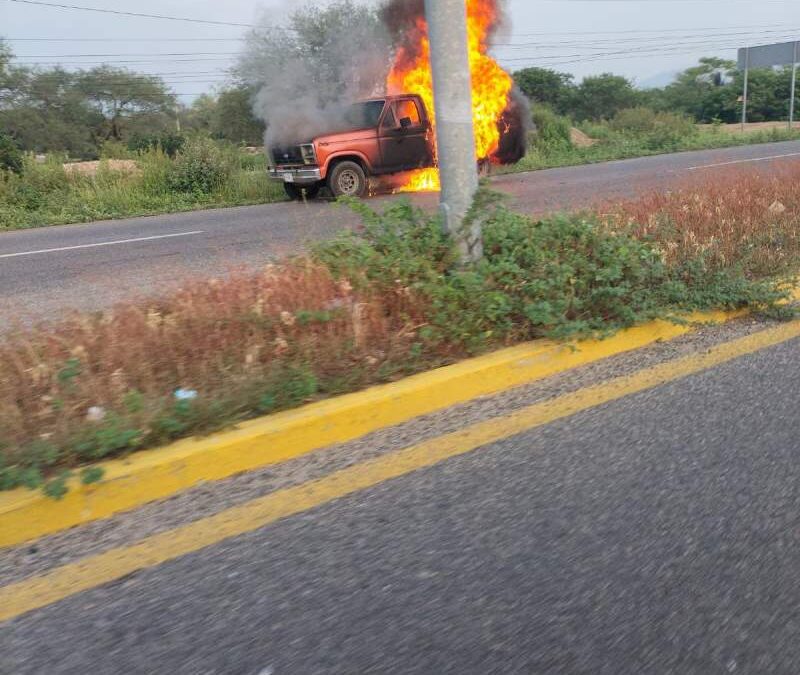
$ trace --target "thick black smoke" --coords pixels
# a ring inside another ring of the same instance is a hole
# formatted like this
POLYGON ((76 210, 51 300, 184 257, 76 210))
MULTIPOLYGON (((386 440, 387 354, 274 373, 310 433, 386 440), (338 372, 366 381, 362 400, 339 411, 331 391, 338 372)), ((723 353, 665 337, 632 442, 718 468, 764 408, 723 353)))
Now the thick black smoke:
POLYGON ((512 91, 509 103, 498 123, 501 135, 498 149, 491 159, 498 164, 513 164, 518 162, 526 155, 528 144, 528 135, 534 129, 530 104, 524 94, 515 86, 512 91))
POLYGON ((413 60, 418 56, 417 49, 426 33, 421 27, 425 14, 424 0, 389 0, 380 10, 380 17, 390 36, 398 53, 402 50, 406 58, 413 60))

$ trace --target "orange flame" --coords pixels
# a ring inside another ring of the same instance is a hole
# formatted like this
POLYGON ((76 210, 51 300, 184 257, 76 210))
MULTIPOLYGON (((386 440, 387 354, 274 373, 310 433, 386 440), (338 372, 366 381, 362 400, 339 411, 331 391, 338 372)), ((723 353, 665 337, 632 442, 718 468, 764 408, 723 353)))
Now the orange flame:
MULTIPOLYGON (((498 123, 509 102, 514 81, 488 53, 490 33, 499 21, 496 0, 467 0, 468 53, 472 80, 472 104, 477 160, 488 159, 498 150, 500 142, 498 123)), ((430 47, 427 24, 423 18, 418 18, 412 34, 408 36, 414 47, 413 57, 405 48, 399 49, 392 69, 388 77, 387 87, 390 94, 412 93, 420 96, 433 117, 434 105, 433 86, 430 61, 430 47)), ((439 190, 438 169, 423 169, 412 173, 403 190, 439 190)))

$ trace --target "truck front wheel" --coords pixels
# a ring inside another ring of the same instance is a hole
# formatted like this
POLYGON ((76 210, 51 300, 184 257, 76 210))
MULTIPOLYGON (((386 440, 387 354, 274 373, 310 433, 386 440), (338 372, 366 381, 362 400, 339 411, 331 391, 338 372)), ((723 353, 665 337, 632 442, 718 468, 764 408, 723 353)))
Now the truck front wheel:
POLYGON ((343 161, 336 165, 329 174, 328 183, 329 188, 335 197, 345 196, 354 197, 365 197, 367 190, 367 180, 366 175, 362 167, 357 163, 350 161, 343 161))
POLYGON ((303 199, 303 192, 305 192, 305 199, 312 199, 316 198, 321 188, 321 184, 314 184, 305 186, 301 186, 291 183, 284 183, 284 189, 288 198, 293 201, 298 201, 303 199))

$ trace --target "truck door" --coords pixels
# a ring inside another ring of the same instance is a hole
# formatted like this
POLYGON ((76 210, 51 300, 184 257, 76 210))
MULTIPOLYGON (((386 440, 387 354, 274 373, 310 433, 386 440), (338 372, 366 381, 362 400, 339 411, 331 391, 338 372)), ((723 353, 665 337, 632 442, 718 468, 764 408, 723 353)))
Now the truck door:
POLYGON ((395 100, 386 110, 379 132, 382 160, 384 171, 391 172, 430 166, 432 160, 427 137, 429 130, 420 113, 417 102, 412 98, 395 100))

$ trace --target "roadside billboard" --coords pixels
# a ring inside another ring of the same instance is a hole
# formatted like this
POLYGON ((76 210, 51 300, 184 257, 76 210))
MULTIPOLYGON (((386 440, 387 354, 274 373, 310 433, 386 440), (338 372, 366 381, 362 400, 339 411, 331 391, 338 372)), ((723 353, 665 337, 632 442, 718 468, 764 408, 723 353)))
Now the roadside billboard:
POLYGON ((791 95, 789 117, 789 129, 793 126, 795 110, 797 70, 798 57, 800 57, 800 41, 789 42, 749 47, 739 49, 738 56, 738 69, 744 71, 744 84, 742 118, 742 130, 744 130, 747 119, 748 90, 749 70, 755 68, 767 68, 779 66, 792 66, 791 95))
POLYGON ((748 68, 763 68, 792 65, 797 62, 797 56, 800 52, 800 42, 787 42, 777 44, 765 45, 739 49, 738 55, 739 69, 743 71, 748 68))

